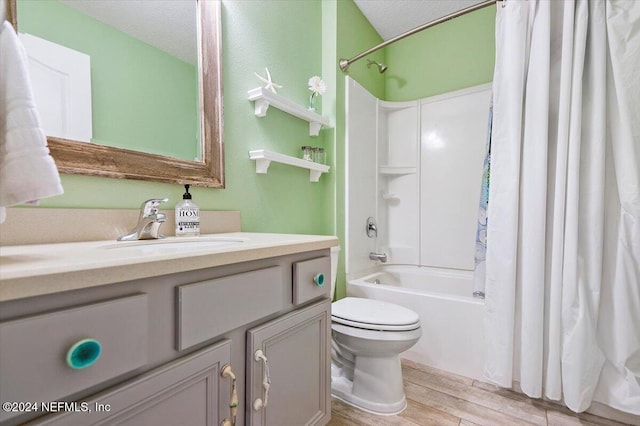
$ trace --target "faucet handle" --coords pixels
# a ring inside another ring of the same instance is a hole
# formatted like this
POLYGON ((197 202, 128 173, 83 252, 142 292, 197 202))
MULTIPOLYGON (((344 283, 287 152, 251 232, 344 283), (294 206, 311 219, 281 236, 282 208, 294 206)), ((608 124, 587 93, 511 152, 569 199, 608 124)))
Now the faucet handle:
POLYGON ((158 213, 158 208, 160 204, 168 201, 168 198, 164 198, 160 199, 155 197, 154 199, 150 199, 143 202, 141 206, 141 212, 143 217, 149 216, 149 215, 158 213))
POLYGON ((375 219, 376 218, 370 217, 367 218, 366 227, 366 233, 369 238, 376 238, 377 236, 377 227, 375 219))

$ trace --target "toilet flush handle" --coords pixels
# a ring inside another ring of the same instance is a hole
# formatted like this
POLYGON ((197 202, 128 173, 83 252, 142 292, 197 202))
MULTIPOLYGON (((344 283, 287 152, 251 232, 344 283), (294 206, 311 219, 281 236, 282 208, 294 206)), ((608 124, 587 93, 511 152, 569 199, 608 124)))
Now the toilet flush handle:
POLYGON ((268 403, 269 388, 271 383, 270 378, 270 374, 269 369, 268 360, 263 351, 259 349, 254 354, 254 361, 262 361, 264 365, 263 368, 263 379, 262 383, 264 390, 264 400, 258 398, 254 401, 253 406, 254 410, 258 411, 263 408, 267 407, 268 403))

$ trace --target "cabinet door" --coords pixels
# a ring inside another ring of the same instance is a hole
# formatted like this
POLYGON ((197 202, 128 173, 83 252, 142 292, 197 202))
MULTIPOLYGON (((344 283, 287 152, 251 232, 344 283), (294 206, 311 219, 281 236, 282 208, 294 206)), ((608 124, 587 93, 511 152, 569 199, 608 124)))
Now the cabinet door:
POLYGON ((78 425, 112 425, 145 426, 152 425, 215 426, 220 425, 222 420, 229 415, 230 382, 220 376, 221 369, 230 362, 230 341, 226 340, 218 344, 167 364, 137 378, 83 401, 77 402, 75 408, 78 412, 70 412, 45 417, 28 424, 69 426, 78 425))
POLYGON ((315 425, 325 425, 330 418, 330 301, 325 299, 320 302, 303 309, 291 313, 248 331, 247 340, 247 387, 246 412, 247 424, 252 426, 315 425), (270 380, 270 384, 267 397, 263 383, 267 373, 267 364, 270 380), (260 349, 268 361, 256 359, 255 354, 260 349), (267 401, 266 407, 255 407, 256 400, 267 401))

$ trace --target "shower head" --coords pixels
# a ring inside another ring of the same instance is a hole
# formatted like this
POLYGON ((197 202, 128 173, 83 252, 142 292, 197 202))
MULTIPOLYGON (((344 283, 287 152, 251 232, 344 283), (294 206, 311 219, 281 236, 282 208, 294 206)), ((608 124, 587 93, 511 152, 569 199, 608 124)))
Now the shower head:
POLYGON ((381 74, 385 72, 387 70, 387 66, 379 62, 370 60, 367 60, 367 68, 370 68, 371 65, 374 64, 378 67, 379 71, 381 74))

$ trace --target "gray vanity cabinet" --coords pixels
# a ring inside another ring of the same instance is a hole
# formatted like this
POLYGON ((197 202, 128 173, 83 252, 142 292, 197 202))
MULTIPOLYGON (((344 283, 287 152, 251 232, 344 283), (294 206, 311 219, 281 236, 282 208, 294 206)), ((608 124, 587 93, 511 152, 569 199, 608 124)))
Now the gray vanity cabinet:
POLYGON ((324 284, 330 273, 329 249, 323 249, 117 283, 79 290, 3 302, 0 306, 0 396, 3 402, 62 402, 59 412, 3 412, 0 416, 0 426, 21 424, 48 425, 231 426, 232 379, 221 374, 225 365, 231 365, 237 392, 236 425, 286 426, 325 425, 330 419, 330 315, 329 285, 324 284), (87 340, 100 343, 101 351, 91 364, 74 370, 64 354, 87 340), (268 398, 263 383, 266 372, 264 359, 254 357, 258 349, 266 356, 271 381, 268 398), (264 406, 255 405, 259 398, 264 406))
POLYGON ((330 361, 330 301, 326 299, 307 308, 296 311, 248 331, 247 338, 247 425, 253 426, 314 425, 327 423, 330 418, 329 377, 330 361), (268 390, 264 385, 268 382, 268 390))

